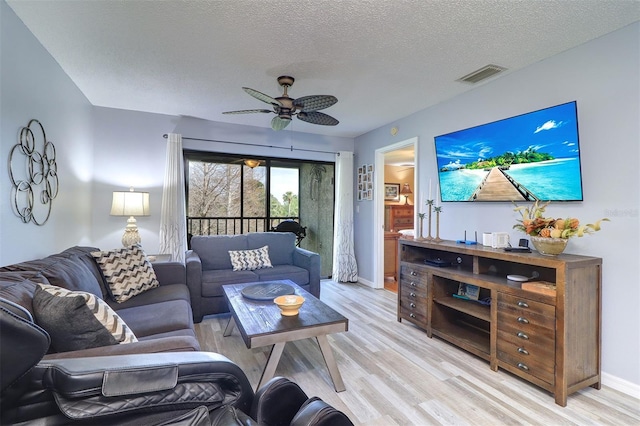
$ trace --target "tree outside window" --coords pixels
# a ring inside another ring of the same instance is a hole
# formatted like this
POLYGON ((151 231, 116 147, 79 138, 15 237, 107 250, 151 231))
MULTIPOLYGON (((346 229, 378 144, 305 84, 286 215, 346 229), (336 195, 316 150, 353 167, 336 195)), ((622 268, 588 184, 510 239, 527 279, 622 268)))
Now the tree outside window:
POLYGON ((189 233, 196 235, 223 234, 232 234, 268 231, 283 218, 297 218, 299 214, 298 186, 299 178, 299 169, 295 167, 279 167, 261 166, 249 168, 237 160, 188 159, 188 204, 187 209, 189 233), (271 192, 267 212, 266 198, 267 174, 270 178, 271 192))

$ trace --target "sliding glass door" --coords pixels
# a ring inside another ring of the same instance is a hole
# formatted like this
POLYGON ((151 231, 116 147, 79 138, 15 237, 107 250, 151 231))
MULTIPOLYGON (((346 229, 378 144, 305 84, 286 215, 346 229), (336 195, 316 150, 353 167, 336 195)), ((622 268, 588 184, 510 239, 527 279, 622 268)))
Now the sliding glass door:
POLYGON ((250 158, 224 154, 194 151, 184 151, 187 203, 187 232, 191 235, 228 235, 270 231, 284 220, 294 220, 306 229, 306 235, 300 242, 300 247, 320 253, 322 261, 321 276, 329 276, 331 272, 333 235, 334 181, 334 164, 299 160, 257 157, 250 158))

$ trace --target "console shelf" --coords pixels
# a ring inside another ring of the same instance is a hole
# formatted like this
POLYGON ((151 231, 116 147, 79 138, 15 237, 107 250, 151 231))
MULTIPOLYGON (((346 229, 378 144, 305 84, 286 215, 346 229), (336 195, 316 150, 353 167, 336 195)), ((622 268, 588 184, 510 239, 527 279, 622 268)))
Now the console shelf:
POLYGON ((433 334, 482 358, 486 360, 490 360, 490 336, 488 332, 481 332, 474 327, 463 322, 450 323, 440 328, 433 329, 433 334))
POLYGON ((453 297, 443 297, 432 300, 434 303, 445 306, 479 319, 490 321, 490 307, 478 304, 477 302, 457 299, 453 297))
POLYGON ((449 241, 438 243, 400 238, 398 245, 398 321, 408 321, 424 329, 429 337, 436 336, 488 361, 492 370, 504 369, 554 394, 556 403, 565 407, 569 394, 588 386, 600 389, 601 295, 601 258, 571 255, 546 256, 535 253, 517 253, 476 245, 470 246, 449 241), (555 294, 529 290, 519 282, 510 281, 506 277, 511 274, 527 276, 555 286, 555 294), (479 287, 480 299, 491 299, 490 306, 455 297, 459 284, 469 284, 479 287), (449 266, 440 268, 424 262, 435 259, 442 260, 449 266))

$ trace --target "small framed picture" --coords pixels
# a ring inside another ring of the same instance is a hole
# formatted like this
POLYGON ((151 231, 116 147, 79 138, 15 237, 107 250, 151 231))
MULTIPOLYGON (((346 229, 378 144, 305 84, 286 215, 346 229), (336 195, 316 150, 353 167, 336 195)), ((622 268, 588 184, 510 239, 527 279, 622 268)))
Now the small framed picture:
POLYGON ((470 300, 479 300, 479 290, 480 290, 478 286, 468 284, 460 282, 457 295, 470 300))
POLYGON ((384 186, 384 200, 387 201, 399 201, 400 199, 400 184, 398 183, 385 183, 384 186))
POLYGON ((373 164, 363 164, 362 166, 358 167, 357 172, 358 172, 357 189, 357 201, 369 201, 373 200, 373 164))

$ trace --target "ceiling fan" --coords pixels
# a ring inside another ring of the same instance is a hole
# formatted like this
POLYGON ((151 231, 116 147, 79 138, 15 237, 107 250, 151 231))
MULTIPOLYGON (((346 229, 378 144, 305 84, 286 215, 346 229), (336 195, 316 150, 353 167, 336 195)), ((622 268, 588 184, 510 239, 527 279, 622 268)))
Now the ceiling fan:
POLYGON ((312 95, 294 99, 288 96, 287 89, 293 85, 295 78, 288 76, 280 76, 277 80, 280 86, 283 87, 283 95, 276 98, 271 97, 256 90, 247 87, 243 87, 244 91, 255 98, 273 106, 273 110, 265 109, 255 109, 223 112, 223 114, 271 113, 277 114, 271 121, 271 126, 273 130, 281 130, 287 127, 295 114, 299 119, 312 124, 334 126, 338 124, 338 120, 328 115, 317 111, 330 107, 337 102, 337 98, 330 95, 312 95))

